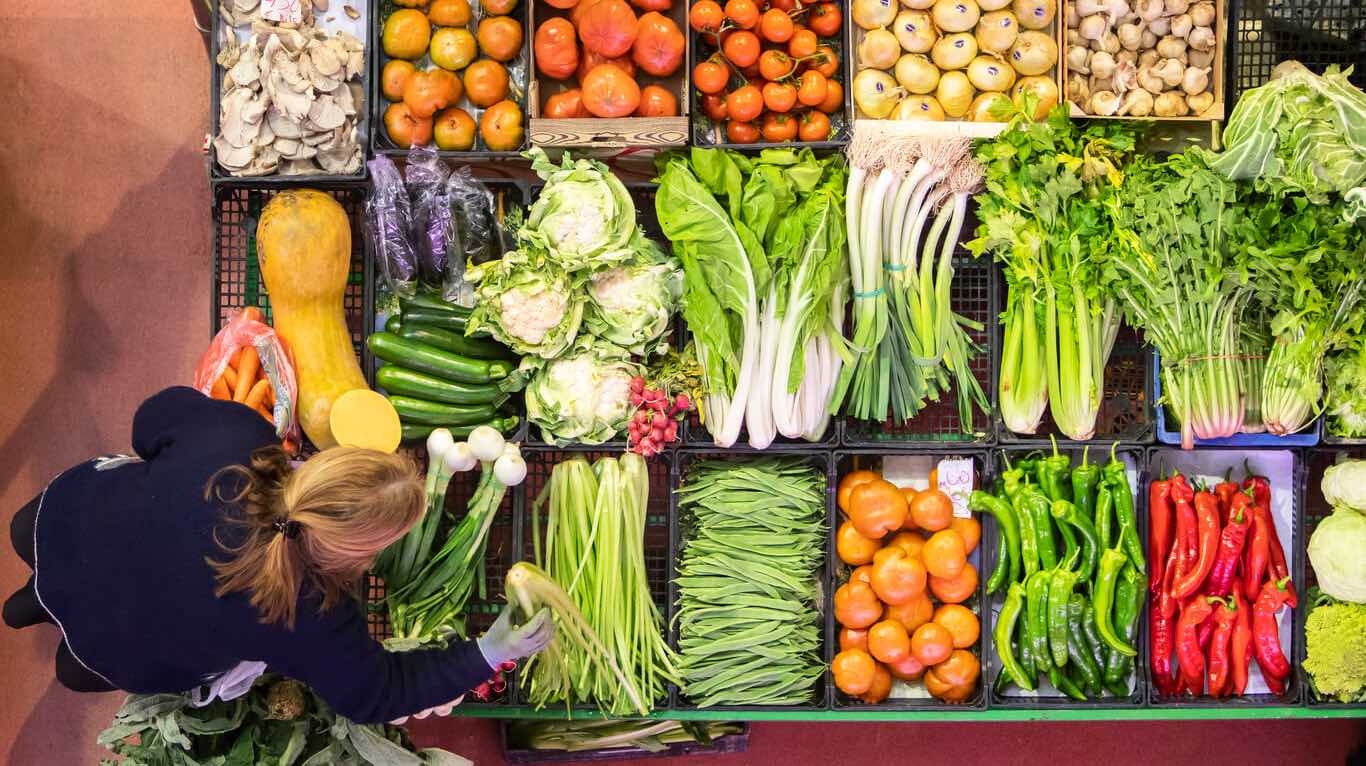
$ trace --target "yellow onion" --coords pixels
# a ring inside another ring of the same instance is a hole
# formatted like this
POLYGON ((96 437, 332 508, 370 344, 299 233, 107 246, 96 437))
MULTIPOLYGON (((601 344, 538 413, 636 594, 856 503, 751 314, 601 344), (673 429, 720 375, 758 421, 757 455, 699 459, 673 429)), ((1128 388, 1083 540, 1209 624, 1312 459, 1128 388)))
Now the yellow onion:
POLYGON ((852 81, 853 98, 859 110, 869 117, 879 119, 887 117, 905 92, 890 75, 883 71, 875 69, 865 69, 858 72, 852 81))
POLYGON ((891 119, 908 121, 915 120, 922 120, 941 121, 945 119, 945 112, 934 96, 924 95, 908 95, 897 105, 891 119))
POLYGON ((1005 94, 997 92, 985 92, 977 95, 967 110, 968 119, 977 122, 1001 122, 1009 120, 1009 113, 1004 120, 992 116, 991 112, 997 103, 1001 101, 1010 101, 1005 94))
POLYGON ((974 37, 971 33, 962 32, 941 37, 932 48, 931 57, 936 66, 943 70, 964 69, 978 55, 978 47, 974 37))
POLYGON ((974 100, 975 91, 966 74, 959 70, 955 70, 943 74, 940 78, 935 93, 935 97, 948 117, 961 118, 967 113, 974 100))

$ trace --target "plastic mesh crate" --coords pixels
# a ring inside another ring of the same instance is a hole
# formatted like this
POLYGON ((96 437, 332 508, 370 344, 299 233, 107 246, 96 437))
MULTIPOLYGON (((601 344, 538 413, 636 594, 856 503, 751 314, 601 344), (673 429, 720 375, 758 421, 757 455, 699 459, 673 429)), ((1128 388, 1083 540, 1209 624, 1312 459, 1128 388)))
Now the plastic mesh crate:
POLYGON ((1227 89, 1234 100, 1248 89, 1257 87, 1268 81, 1275 66, 1285 60, 1297 60, 1320 74, 1329 64, 1357 66, 1352 81, 1359 87, 1366 87, 1366 5, 1359 0, 1237 0, 1232 4, 1230 16, 1233 21, 1232 62, 1227 89))
MULTIPOLYGON (((990 409, 985 412, 974 406, 972 420, 966 433, 959 413, 956 390, 951 384, 949 390, 940 394, 938 401, 930 401, 922 411, 905 423, 862 421, 848 416, 843 419, 843 445, 855 447, 903 447, 988 445, 994 442, 991 410, 995 409, 997 396, 992 378, 999 354, 996 336, 991 330, 998 313, 994 263, 987 259, 973 259, 962 256, 961 252, 954 260, 954 273, 950 295, 951 306, 956 313, 983 326, 982 330, 969 330, 968 337, 981 348, 970 362, 971 372, 986 395, 990 409)), ((963 228, 965 235, 976 228, 975 215, 970 213, 963 228)))

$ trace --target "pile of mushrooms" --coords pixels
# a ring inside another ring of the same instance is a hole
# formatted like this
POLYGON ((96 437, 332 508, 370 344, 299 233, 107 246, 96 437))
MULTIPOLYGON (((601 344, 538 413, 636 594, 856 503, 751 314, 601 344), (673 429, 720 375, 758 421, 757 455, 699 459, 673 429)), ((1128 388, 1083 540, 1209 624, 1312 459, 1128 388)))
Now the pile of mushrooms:
POLYGON ((348 174, 360 171, 364 159, 357 126, 363 112, 364 94, 359 78, 364 68, 364 43, 346 32, 331 33, 314 27, 309 3, 303 3, 305 14, 301 24, 273 23, 259 18, 260 0, 222 0, 219 7, 226 22, 216 63, 224 69, 220 99, 219 132, 212 143, 217 163, 235 176, 331 174, 348 174), (251 37, 239 45, 232 27, 249 22, 251 37))
POLYGON ((1216 51, 1216 9, 1212 0, 1135 0, 1132 7, 1127 0, 1067 0, 1065 9, 1066 37, 1067 99, 1088 114, 1101 116, 1164 117, 1199 116, 1213 105, 1212 74, 1216 51))

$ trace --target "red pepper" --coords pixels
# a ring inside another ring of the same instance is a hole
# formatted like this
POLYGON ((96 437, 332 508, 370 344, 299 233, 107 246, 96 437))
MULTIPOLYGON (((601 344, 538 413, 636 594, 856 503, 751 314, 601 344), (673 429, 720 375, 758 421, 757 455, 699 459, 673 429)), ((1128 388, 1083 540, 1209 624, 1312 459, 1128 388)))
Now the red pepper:
POLYGON ((1208 595, 1227 596, 1233 588, 1233 582, 1244 547, 1253 510, 1250 506, 1251 500, 1247 494, 1239 492, 1233 499, 1228 522, 1222 531, 1217 556, 1209 576, 1205 591, 1208 595))
POLYGON ((1171 696, 1176 693, 1176 677, 1172 664, 1173 638, 1173 620, 1170 614, 1164 615, 1155 600, 1150 606, 1150 663, 1153 682, 1162 696, 1171 696))
POLYGON ((1184 599, 1195 593, 1205 581, 1213 566, 1220 539, 1218 498, 1210 492, 1201 492, 1195 495, 1195 511, 1198 521, 1198 558, 1181 571, 1173 584, 1173 596, 1178 599, 1184 599))
MULTIPOLYGON (((1197 628, 1197 635, 1201 651, 1208 654, 1214 632, 1215 624, 1213 609, 1206 618, 1197 628)), ((1198 595, 1192 598, 1202 598, 1198 595)))
POLYGON ((1245 461, 1245 469, 1247 476, 1242 483, 1241 488, 1252 495, 1254 504, 1270 508, 1271 494, 1271 486, 1268 478, 1252 473, 1249 465, 1245 461))
POLYGON ((1246 547, 1245 557, 1242 563, 1242 589, 1249 603, 1255 602, 1260 592, 1262 584, 1266 577, 1270 554, 1269 549, 1270 543, 1267 531, 1269 516, 1260 506, 1253 505, 1252 516, 1246 547))
MULTIPOLYGON (((1280 580, 1291 577, 1285 555, 1285 550, 1282 545, 1271 512, 1271 486, 1269 480, 1265 477, 1254 475, 1249 471, 1249 476, 1243 483, 1243 488, 1252 491, 1254 505, 1266 512, 1269 546, 1271 579, 1280 580)), ((1287 590, 1290 595, 1287 603, 1293 608, 1298 604, 1292 582, 1287 584, 1287 590)), ((1254 598, 1249 596, 1250 601, 1254 598)))
POLYGON ((1241 696, 1246 690, 1249 667, 1252 657, 1249 651, 1252 638, 1251 611, 1246 602, 1244 602, 1238 589, 1234 588, 1232 592, 1232 602, 1236 615, 1235 627, 1231 638, 1231 670, 1233 694, 1241 696))
POLYGON ((1280 608, 1287 604, 1289 595, 1286 589, 1288 579, 1269 580, 1263 585, 1260 593, 1252 608, 1253 645, 1256 658, 1264 679, 1273 693, 1279 695, 1285 690, 1284 680, 1289 676, 1291 668, 1282 651, 1279 638, 1279 626, 1276 615, 1280 608))
MULTIPOLYGON (((1168 562, 1164 576, 1173 584, 1182 580, 1187 569, 1195 564, 1192 558, 1197 523, 1196 514, 1193 506, 1194 492, 1179 473, 1170 480, 1171 496, 1174 503, 1175 529, 1172 550, 1173 556, 1168 562)), ((1174 594, 1174 587, 1167 589, 1174 594)))
POLYGON ((1221 526, 1226 524, 1230 514, 1234 496, 1239 492, 1239 485, 1235 482, 1229 481, 1226 475, 1225 481, 1216 484, 1213 490, 1214 494, 1219 498, 1220 520, 1221 526))
POLYGON ((1148 558, 1150 567, 1149 590, 1155 595, 1162 586, 1165 571, 1164 566, 1172 540, 1173 511, 1171 503, 1171 486, 1167 479, 1151 482, 1149 490, 1149 535, 1148 558))
POLYGON ((1226 696, 1229 692, 1230 672, 1230 644, 1237 617, 1235 607, 1223 599, 1207 598, 1213 602, 1217 602, 1214 613, 1214 629, 1212 642, 1210 647, 1207 673, 1209 692, 1214 697, 1226 696))
POLYGON ((1201 596, 1184 603, 1176 628, 1175 640, 1178 669, 1181 687, 1197 696, 1203 691, 1205 671, 1205 657, 1199 646, 1198 628, 1212 613, 1212 606, 1201 596))

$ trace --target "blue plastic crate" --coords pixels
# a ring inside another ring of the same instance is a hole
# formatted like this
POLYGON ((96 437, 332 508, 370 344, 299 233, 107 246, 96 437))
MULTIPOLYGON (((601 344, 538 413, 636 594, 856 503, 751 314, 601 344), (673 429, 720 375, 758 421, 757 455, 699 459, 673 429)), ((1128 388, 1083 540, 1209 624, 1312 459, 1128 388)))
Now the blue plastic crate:
MULTIPOLYGON (((1234 436, 1212 439, 1195 439, 1196 446, 1265 447, 1308 447, 1318 445, 1321 438, 1322 418, 1316 418, 1312 425, 1304 431, 1294 434, 1279 436, 1266 433, 1254 434, 1238 434, 1234 436)), ((1162 388, 1160 356, 1155 349, 1153 352, 1154 362, 1151 367, 1152 372, 1156 421, 1156 433, 1159 444, 1181 445, 1181 433, 1179 427, 1173 431, 1166 422, 1166 408, 1162 402, 1162 388)))

